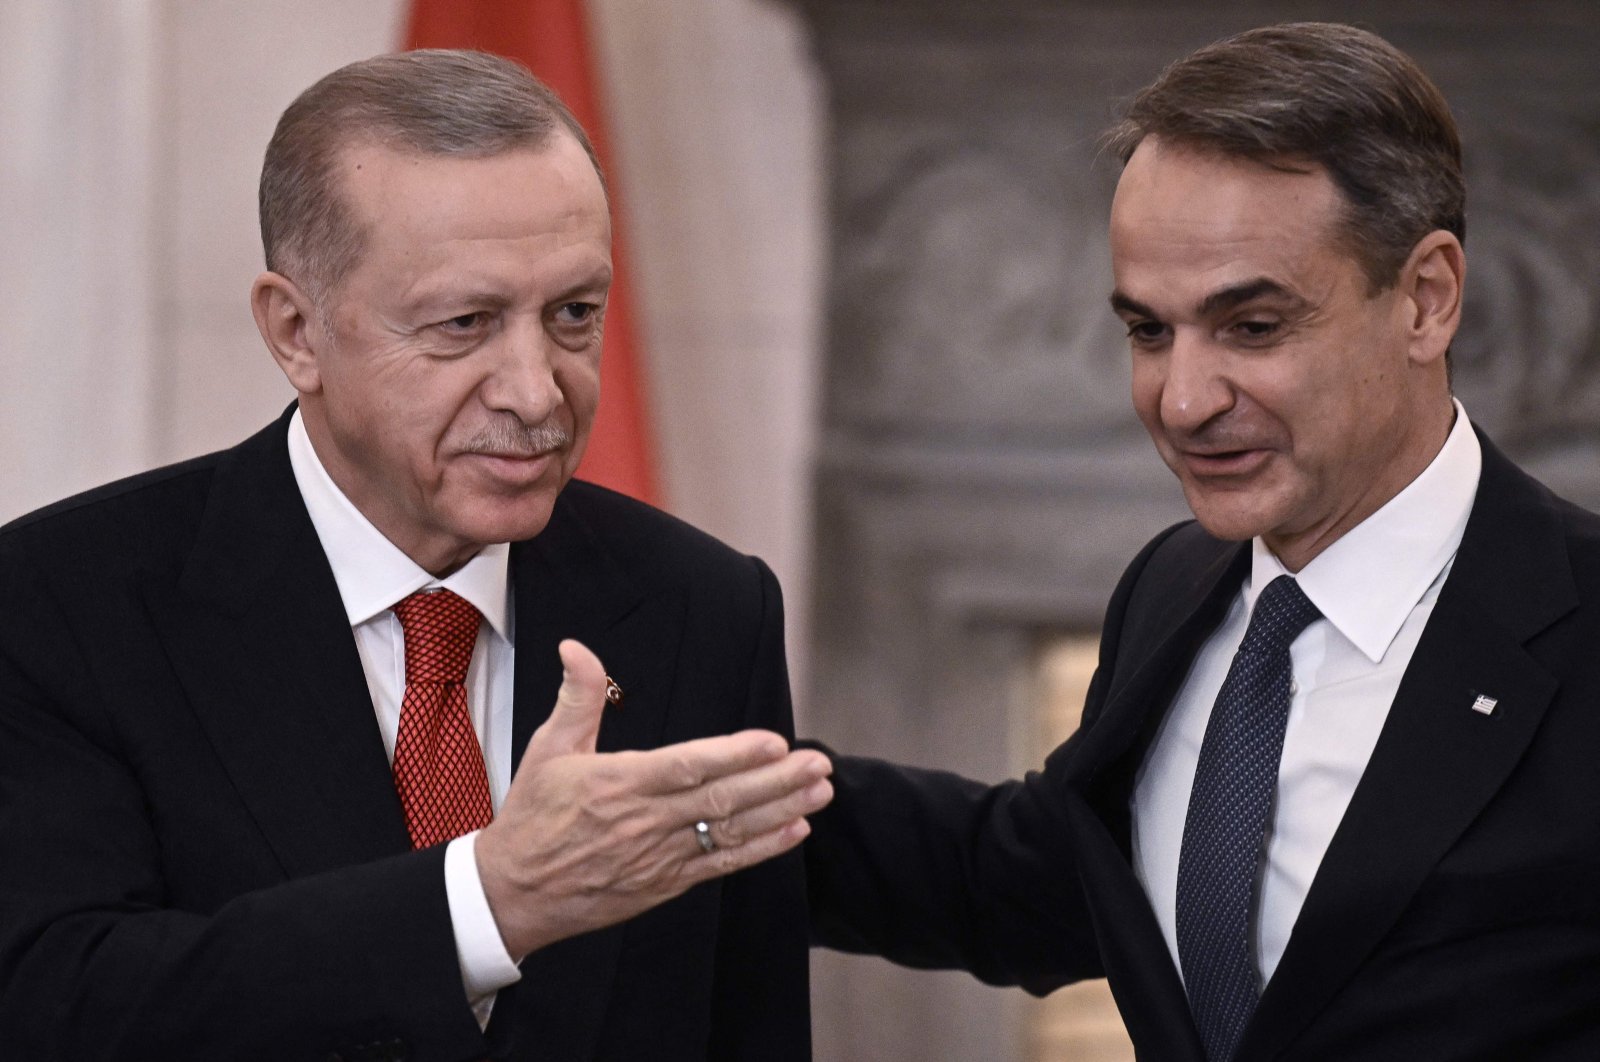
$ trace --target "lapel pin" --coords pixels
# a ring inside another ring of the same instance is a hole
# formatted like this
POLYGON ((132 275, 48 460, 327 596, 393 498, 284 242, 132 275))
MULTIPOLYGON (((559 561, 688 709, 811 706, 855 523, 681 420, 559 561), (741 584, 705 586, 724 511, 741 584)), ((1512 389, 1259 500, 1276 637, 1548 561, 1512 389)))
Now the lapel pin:
POLYGON ((1472 710, 1486 716, 1490 715, 1494 712, 1499 699, 1479 693, 1476 697, 1471 706, 1472 710))
POLYGON ((605 698, 611 705, 620 705, 623 699, 623 691, 619 684, 608 674, 605 677, 605 698))

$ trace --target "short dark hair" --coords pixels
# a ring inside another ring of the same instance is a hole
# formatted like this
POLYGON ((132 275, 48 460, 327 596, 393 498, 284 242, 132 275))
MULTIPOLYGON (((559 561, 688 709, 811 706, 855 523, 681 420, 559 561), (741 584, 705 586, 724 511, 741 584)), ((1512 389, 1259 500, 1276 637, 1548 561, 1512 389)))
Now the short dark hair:
POLYGON ((1411 251, 1428 232, 1443 229, 1465 240, 1465 194, 1459 134, 1444 97, 1413 60, 1377 35, 1354 26, 1302 21, 1254 29, 1210 45, 1174 63, 1132 100, 1123 119, 1106 134, 1106 143, 1125 163, 1145 137, 1290 169, 1307 164, 1322 167, 1342 194, 1346 207, 1341 234, 1375 292, 1392 286, 1411 251))
POLYGON ((424 155, 484 158, 519 149, 541 149, 563 128, 579 142, 600 174, 601 168, 586 133, 555 93, 521 65, 501 57, 477 51, 421 50, 378 56, 341 67, 304 91, 283 113, 266 150, 259 188, 259 213, 266 267, 299 283, 322 311, 328 298, 361 255, 367 235, 339 187, 337 163, 343 150, 366 143, 424 155))

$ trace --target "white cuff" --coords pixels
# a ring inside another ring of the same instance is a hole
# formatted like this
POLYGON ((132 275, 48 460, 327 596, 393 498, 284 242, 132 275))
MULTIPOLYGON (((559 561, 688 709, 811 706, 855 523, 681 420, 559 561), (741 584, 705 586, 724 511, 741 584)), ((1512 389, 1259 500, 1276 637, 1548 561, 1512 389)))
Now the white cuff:
POLYGON ((454 934, 457 955, 467 999, 477 1014, 480 1026, 486 1025, 496 991, 520 980, 520 971, 506 949, 485 896, 475 857, 475 843, 479 830, 450 841, 446 850, 444 868, 447 897, 454 934))

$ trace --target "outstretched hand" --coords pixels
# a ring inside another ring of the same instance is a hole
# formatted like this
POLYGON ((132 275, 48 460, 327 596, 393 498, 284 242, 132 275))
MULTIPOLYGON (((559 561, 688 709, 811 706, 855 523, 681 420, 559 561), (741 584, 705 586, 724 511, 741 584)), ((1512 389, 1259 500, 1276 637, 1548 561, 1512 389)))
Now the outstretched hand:
POLYGON ((605 672, 598 658, 579 642, 567 640, 559 648, 565 673, 551 717, 531 737, 501 810, 476 840, 476 857, 486 896, 507 949, 515 960, 557 940, 625 920, 678 895, 697 883, 751 866, 794 848, 809 833, 805 817, 826 805, 832 795, 829 760, 814 750, 789 751, 782 735, 757 729, 649 750, 598 754, 594 747, 605 706, 605 672), (694 831, 697 821, 710 823, 713 849, 705 852, 694 831))

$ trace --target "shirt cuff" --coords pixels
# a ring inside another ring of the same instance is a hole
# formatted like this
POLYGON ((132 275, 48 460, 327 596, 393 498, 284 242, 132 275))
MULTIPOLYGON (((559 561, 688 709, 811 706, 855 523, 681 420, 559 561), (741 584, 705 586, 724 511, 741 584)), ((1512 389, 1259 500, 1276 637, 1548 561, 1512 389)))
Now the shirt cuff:
POLYGON ((485 895, 475 857, 475 842, 479 831, 474 831, 448 842, 444 860, 445 883, 458 960, 467 998, 478 1018, 480 1026, 486 1025, 496 991, 520 980, 520 970, 506 950, 485 895))

